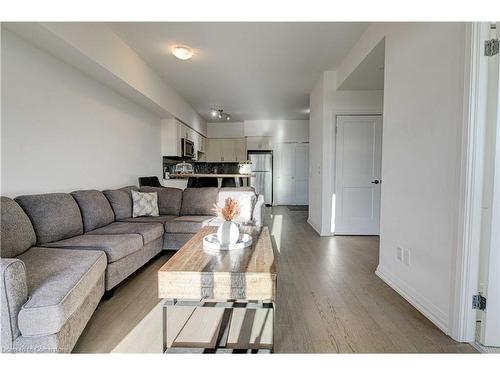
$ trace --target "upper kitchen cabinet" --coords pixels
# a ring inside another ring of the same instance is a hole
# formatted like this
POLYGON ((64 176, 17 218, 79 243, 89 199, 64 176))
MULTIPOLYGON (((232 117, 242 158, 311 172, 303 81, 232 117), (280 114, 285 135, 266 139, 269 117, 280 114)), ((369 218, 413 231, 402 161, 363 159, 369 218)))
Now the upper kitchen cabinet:
POLYGON ((183 127, 184 125, 175 119, 163 119, 161 122, 161 144, 162 156, 182 156, 181 140, 182 136, 183 127))
POLYGON ((246 149, 249 150, 273 150, 272 137, 268 136, 259 137, 251 136, 250 137, 246 137, 246 149))
POLYGON ((242 161, 246 160, 246 144, 244 138, 226 138, 228 139, 220 138, 208 138, 207 141, 207 145, 206 160, 209 162, 233 162, 242 161))
POLYGON ((202 137, 204 136, 199 136, 201 137, 200 146, 200 152, 205 153, 207 152, 207 144, 206 146, 207 142, 206 143, 207 139, 208 138, 202 137))
POLYGON ((212 139, 210 138, 206 140, 207 151, 206 149, 206 160, 207 162, 211 162, 222 161, 222 155, 220 151, 219 143, 220 139, 212 139))
POLYGON ((164 119, 161 123, 161 142, 162 156, 173 156, 182 157, 182 139, 186 138, 194 143, 195 157, 195 161, 198 157, 198 152, 205 153, 206 144, 205 146, 206 138, 190 128, 176 119, 164 119))
POLYGON ((235 143, 235 149, 236 161, 240 162, 243 161, 247 160, 247 150, 246 143, 245 139, 236 139, 234 145, 235 143))

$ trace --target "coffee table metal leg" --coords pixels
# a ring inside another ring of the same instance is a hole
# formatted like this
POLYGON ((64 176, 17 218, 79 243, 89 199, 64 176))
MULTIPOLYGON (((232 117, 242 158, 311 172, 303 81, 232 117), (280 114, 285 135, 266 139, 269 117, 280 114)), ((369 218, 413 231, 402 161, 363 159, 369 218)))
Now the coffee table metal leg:
POLYGON ((167 344, 167 327, 168 313, 167 306, 174 306, 178 300, 174 299, 164 299, 164 302, 162 307, 163 311, 163 322, 162 326, 163 330, 163 354, 168 349, 167 344))

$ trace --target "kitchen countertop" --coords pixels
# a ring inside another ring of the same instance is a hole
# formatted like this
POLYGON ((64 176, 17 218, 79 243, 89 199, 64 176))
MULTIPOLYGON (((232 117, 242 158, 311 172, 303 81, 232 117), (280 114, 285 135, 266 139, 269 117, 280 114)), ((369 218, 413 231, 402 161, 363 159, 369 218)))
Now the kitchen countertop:
POLYGON ((246 178, 255 177, 255 174, 221 174, 211 173, 207 174, 191 173, 178 173, 174 174, 170 174, 169 177, 181 178, 198 177, 196 178, 205 177, 211 178, 209 177, 218 178, 246 178))

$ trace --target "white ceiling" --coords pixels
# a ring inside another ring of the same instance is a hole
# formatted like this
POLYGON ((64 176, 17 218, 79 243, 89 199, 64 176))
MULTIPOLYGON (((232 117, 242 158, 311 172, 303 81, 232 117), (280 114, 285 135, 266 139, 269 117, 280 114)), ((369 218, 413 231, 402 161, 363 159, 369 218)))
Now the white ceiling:
POLYGON ((385 40, 382 40, 363 60, 355 69, 344 81, 339 87, 339 90, 384 90, 384 75, 385 53, 385 40))
POLYGON ((322 72, 337 67, 367 27, 367 23, 111 23, 108 25, 205 118, 211 121, 210 108, 217 105, 233 115, 231 121, 258 119, 308 119, 309 93, 322 72), (170 49, 174 44, 185 44, 195 49, 195 55, 191 60, 181 61, 172 56, 170 49))

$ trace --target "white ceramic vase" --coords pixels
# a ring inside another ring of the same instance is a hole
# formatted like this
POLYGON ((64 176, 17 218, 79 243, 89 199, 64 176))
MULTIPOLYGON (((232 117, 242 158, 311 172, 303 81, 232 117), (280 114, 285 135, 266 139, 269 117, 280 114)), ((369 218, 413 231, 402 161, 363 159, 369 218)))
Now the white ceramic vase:
POLYGON ((231 245, 235 244, 239 238, 239 228, 234 222, 230 221, 224 221, 219 227, 217 233, 217 237, 220 244, 224 246, 231 245))

